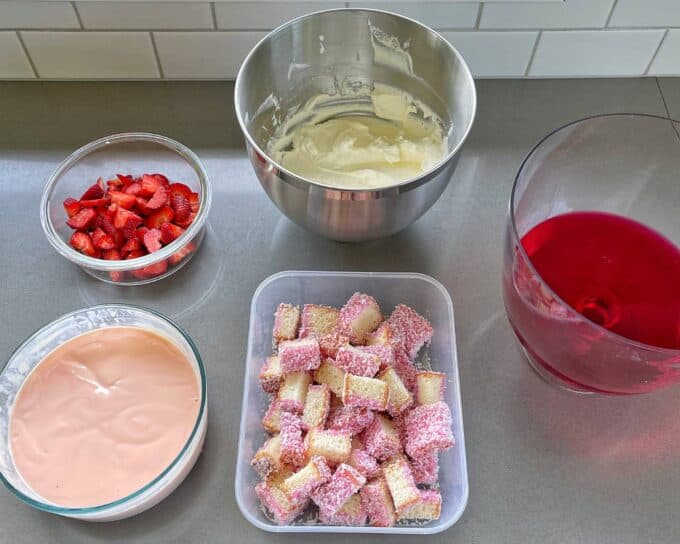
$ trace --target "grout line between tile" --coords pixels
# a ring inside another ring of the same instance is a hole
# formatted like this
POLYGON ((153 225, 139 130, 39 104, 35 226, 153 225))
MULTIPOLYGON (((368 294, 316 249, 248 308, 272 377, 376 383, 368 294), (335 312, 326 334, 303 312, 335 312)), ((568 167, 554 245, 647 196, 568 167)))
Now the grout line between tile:
POLYGON ((534 43, 524 75, 525 77, 529 75, 532 65, 543 33, 541 30, 538 34, 534 43))
POLYGON ((658 77, 654 77, 655 81, 667 116, 670 121, 674 131, 680 141, 680 132, 676 123, 671 116, 664 94, 658 77))
POLYGON ((76 2, 74 1, 73 1, 69 3, 71 4, 76 16, 80 29, 84 29, 84 25, 80 14, 77 8, 76 2))
POLYGON ((482 13, 484 5, 482 2, 480 2, 477 13, 476 17, 475 26, 474 25, 475 30, 479 30, 480 23, 481 21, 482 13))
POLYGON ((154 34, 153 32, 149 32, 151 42, 155 60, 157 65, 158 70, 160 79, 164 79, 165 78, 163 69, 158 50, 154 34))
POLYGON ((20 32, 16 31, 17 40, 18 39, 33 73, 36 79, 40 77, 36 67, 20 32))
POLYGON ((210 5, 212 19, 213 25, 213 29, 217 30, 218 28, 217 18, 216 13, 216 9, 215 2, 211 2, 210 5))
POLYGON ((652 66, 652 65, 656 58, 666 38, 669 33, 669 29, 666 29, 650 60, 643 74, 647 75, 652 66))
POLYGON ((610 22, 615 10, 618 3, 618 0, 614 0, 614 3, 613 3, 607 18, 604 26, 605 28, 609 27, 610 22))

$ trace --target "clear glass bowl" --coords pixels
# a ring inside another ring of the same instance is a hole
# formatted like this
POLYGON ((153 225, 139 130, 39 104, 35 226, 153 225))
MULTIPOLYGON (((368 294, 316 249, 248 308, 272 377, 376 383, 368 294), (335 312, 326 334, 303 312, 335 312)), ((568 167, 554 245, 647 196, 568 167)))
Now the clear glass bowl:
MULTIPOLYGON (((516 176, 511 196, 504 251, 503 291, 508 317, 519 342, 530 364, 547 381, 569 390, 582 393, 629 394, 648 392, 680 381, 680 350, 648 345, 619 335, 584 317, 558 296, 536 271, 520 241, 533 227, 551 217, 573 211, 594 211, 614 213, 646 225, 680 246, 680 221, 677 216, 680 197, 680 124, 663 117, 631 114, 612 114, 582 119, 559 128, 537 143, 524 160, 516 176)), ((611 308, 616 306, 616 293, 612 294, 611 308)))
POLYGON ((462 515, 466 507, 469 493, 454 321, 453 305, 447 290, 437 281, 426 275, 409 273, 287 271, 271 276, 263 281, 254 293, 251 305, 249 332, 235 482, 236 501, 244 517, 254 526, 269 532, 305 533, 432 534, 441 532, 452 526, 462 515), (432 342, 419 354, 419 361, 429 361, 432 370, 446 373, 447 381, 444 399, 451 409, 453 420, 453 432, 456 443, 453 448, 440 454, 439 490, 443 499, 440 519, 432 522, 401 522, 393 527, 358 527, 325 525, 304 515, 290 525, 280 526, 270 519, 259 502, 254 489, 259 480, 249 462, 268 435, 260 423, 268 404, 268 395, 262 390, 258 376, 263 359, 271 354, 274 313, 280 301, 302 306, 305 302, 341 307, 355 291, 368 293, 375 297, 385 312, 391 311, 396 304, 403 303, 411 306, 430 320, 435 330, 432 342))
POLYGON ((119 285, 136 285, 154 282, 171 275, 187 263, 198 249, 204 238, 206 221, 212 203, 212 188, 206 170, 197 156, 186 146, 167 137, 146 133, 122 133, 98 139, 76 150, 60 164, 48 181, 43 191, 40 207, 41 224, 49 242, 63 256, 97 279, 119 285), (200 195, 200 206, 194 221, 180 237, 157 252, 136 259, 116 261, 109 261, 86 256, 72 248, 68 243, 73 231, 66 223, 67 218, 62 202, 68 197, 77 198, 100 177, 104 180, 114 178, 117 173, 137 175, 145 173, 162 173, 172 182, 182 182, 200 195), (167 271, 154 277, 138 278, 132 273, 167 260, 167 271), (192 243, 192 250, 179 260, 172 257, 192 243))
POLYGON ((59 515, 90 521, 110 521, 130 517, 152 507, 172 492, 183 480, 196 462, 202 448, 207 426, 207 400, 206 377, 202 361, 197 348, 189 336, 177 325, 165 317, 151 310, 121 304, 107 304, 80 309, 65 315, 39 329, 16 349, 0 373, 0 477, 8 489, 22 501, 35 508, 59 515), (57 347, 74 337, 90 331, 113 326, 132 326, 151 330, 168 338, 187 356, 200 380, 200 407, 193 429, 181 451, 171 464, 156 478, 134 493, 113 502, 95 507, 81 508, 66 508, 46 501, 29 488, 16 470, 10 450, 8 430, 11 409, 17 394, 26 377, 43 358, 57 347))

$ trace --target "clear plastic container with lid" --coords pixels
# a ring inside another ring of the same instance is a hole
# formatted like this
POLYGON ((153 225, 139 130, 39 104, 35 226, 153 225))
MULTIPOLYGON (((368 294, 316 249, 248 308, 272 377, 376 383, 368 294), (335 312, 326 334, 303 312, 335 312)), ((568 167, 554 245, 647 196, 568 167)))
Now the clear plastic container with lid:
POLYGON ((341 533, 433 534, 446 530, 460 518, 466 506, 469 492, 460 393, 452 301, 446 289, 437 281, 426 275, 407 273, 287 271, 272 275, 261 283, 252 299, 238 452, 235 482, 235 494, 240 510, 248 521, 262 530, 273 532, 322 533, 341 533), (275 311, 279 303, 285 302, 300 306, 312 303, 340 307, 356 291, 367 293, 375 297, 386 315, 399 303, 407 304, 430 320, 435 331, 431 344, 420 354, 430 361, 431 369, 446 373, 447 381, 444 399, 451 409, 453 417, 453 432, 456 443, 451 450, 441 453, 439 483, 443 501, 440 519, 432 522, 401 522, 395 526, 384 528, 364 526, 360 527, 332 526, 296 520, 293 525, 279 526, 266 514, 255 493, 255 486, 260 480, 250 465, 250 459, 268 436, 260 423, 268 404, 268 396, 261 388, 258 378, 261 363, 272 351, 272 330, 275 311))

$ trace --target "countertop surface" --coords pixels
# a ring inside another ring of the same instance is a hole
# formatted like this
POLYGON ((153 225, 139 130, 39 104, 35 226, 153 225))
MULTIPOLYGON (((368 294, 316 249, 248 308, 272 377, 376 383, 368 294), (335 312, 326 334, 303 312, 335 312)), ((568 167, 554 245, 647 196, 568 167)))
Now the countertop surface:
MULTIPOLYGON (((333 243, 306 232, 282 217, 262 191, 249 165, 235 119, 231 83, 0 83, 0 228, 0 358, 7 359, 14 347, 43 324, 67 312, 89 304, 112 301, 132 302, 154 308, 176 319, 194 337, 205 362, 208 376, 209 426, 204 452, 189 477, 171 496, 155 508, 130 520, 92 525, 39 512, 19 502, 5 489, 0 490, 1 542, 81 542, 318 542, 320 536, 277 536, 257 530, 243 518, 236 505, 233 488, 250 299, 259 282, 275 272, 288 269, 412 271, 430 274, 445 285, 454 300, 470 486, 470 502, 460 521, 448 531, 426 538, 427 542, 492 543, 678 543, 680 537, 680 396, 678 388, 631 398, 580 397, 546 385, 521 357, 504 314, 500 285, 502 245, 509 191, 518 163, 536 140, 567 121, 606 111, 680 115, 680 80, 630 79, 625 80, 552 80, 478 81, 479 114, 451 184, 433 208, 410 228, 388 239, 356 245, 333 243), (151 131, 174 137, 194 149, 203 160, 216 187, 206 243, 193 261, 170 279, 147 287, 119 288, 96 282, 59 256, 46 241, 39 224, 38 207, 41 189, 52 170, 70 151, 96 137, 129 130, 151 131)), ((322 536, 328 544, 349 541, 349 535, 322 536)), ((365 543, 385 541, 385 536, 351 537, 365 543)), ((414 541, 413 537, 392 537, 390 541, 414 541)))

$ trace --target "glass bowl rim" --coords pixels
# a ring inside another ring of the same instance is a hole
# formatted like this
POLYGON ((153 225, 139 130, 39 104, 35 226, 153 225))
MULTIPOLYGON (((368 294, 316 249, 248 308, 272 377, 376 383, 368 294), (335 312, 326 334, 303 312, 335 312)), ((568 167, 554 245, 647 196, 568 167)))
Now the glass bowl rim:
POLYGON ((43 190, 40 203, 40 219, 43 230, 50 244, 66 259, 80 266, 102 271, 128 271, 154 264, 168 258, 194 239, 205 223, 212 203, 212 185, 204 165, 193 151, 182 143, 168 137, 156 134, 143 132, 125 132, 102 137, 85 144, 68 155, 57 167, 50 176, 43 190), (56 231, 49 216, 48 203, 61 176, 86 156, 109 145, 132 143, 145 142, 155 144, 174 152, 190 165, 198 175, 201 194, 200 207, 194 220, 184 233, 171 243, 156 252, 135 259, 110 261, 87 256, 73 249, 56 231))
POLYGON ((668 116, 652 114, 618 112, 592 115, 573 120, 554 129, 537 141, 524 156, 516 173, 513 182, 508 205, 508 215, 513 244, 524 260, 530 271, 540 280, 542 285, 551 297, 561 304, 574 312, 581 323, 585 323, 612 340, 624 343, 643 350, 670 355, 680 355, 680 349, 667 348, 644 343, 618 334, 586 318, 557 294, 547 283, 535 268, 525 251, 520 239, 515 218, 515 204, 516 192, 519 181, 529 161, 540 147, 558 133, 575 125, 598 119, 619 117, 640 118, 649 118, 669 122, 672 128, 677 131, 676 125, 680 122, 668 116))
POLYGON ((132 304, 108 303, 88 306, 69 312, 43 325, 22 342, 10 355, 0 370, 0 376, 15 356, 23 350, 27 344, 35 339, 48 328, 79 314, 94 310, 114 308, 130 309, 143 314, 149 314, 166 322, 172 327, 183 337, 190 347, 197 364, 200 384, 200 407, 193 428, 181 450, 177 455, 159 475, 134 492, 114 501, 91 507, 63 507, 43 502, 29 497, 15 487, 6 479, 4 474, 0 470, 0 481, 19 499, 30 506, 51 513, 70 516, 95 514, 105 512, 110 509, 121 506, 138 497, 152 488, 158 483, 174 468, 187 451, 193 442, 206 412, 207 396, 207 379, 203 362, 197 347, 187 332, 171 319, 152 309, 132 304))

